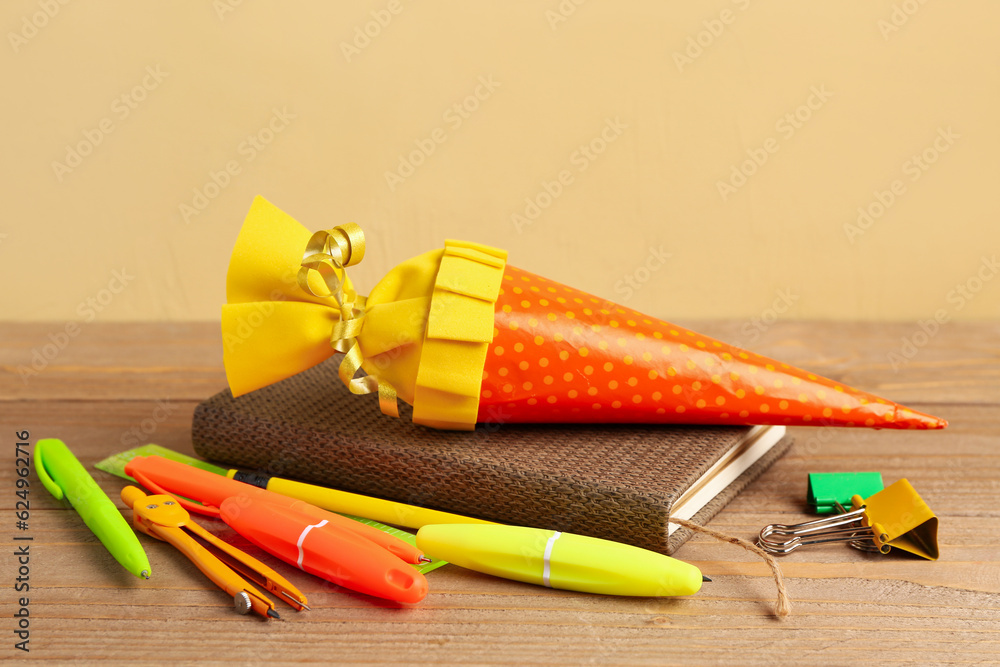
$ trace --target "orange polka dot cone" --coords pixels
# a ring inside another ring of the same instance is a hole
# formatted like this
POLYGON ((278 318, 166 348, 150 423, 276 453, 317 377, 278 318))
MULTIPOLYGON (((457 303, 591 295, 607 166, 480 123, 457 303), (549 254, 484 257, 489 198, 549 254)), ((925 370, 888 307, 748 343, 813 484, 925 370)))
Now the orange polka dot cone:
POLYGON ((341 352, 340 378, 352 394, 376 393, 383 413, 398 416, 398 399, 413 405, 413 422, 436 428, 470 430, 478 423, 642 423, 814 425, 912 429, 944 429, 944 420, 691 331, 509 265, 504 251, 474 243, 447 240, 444 248, 425 253, 395 266, 365 298, 355 292, 346 270, 364 258, 364 234, 352 223, 314 234, 259 196, 248 214, 231 259, 222 322, 225 370, 234 397, 291 376, 341 352))
POLYGON ((521 422, 593 422, 865 426, 879 428, 944 428, 945 421, 789 365, 744 350, 508 265, 496 304, 494 336, 483 372, 479 420, 521 422))

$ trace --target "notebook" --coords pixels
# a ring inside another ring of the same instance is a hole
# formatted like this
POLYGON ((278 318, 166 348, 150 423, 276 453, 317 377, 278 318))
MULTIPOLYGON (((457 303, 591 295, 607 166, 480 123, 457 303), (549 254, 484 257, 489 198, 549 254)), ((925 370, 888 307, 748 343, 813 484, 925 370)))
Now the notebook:
POLYGON ((281 382, 235 399, 226 389, 197 406, 192 427, 193 448, 204 458, 237 467, 397 501, 510 524, 530 526, 611 539, 670 554, 690 536, 691 530, 667 524, 671 514, 705 524, 792 445, 783 427, 550 424, 480 425, 472 432, 434 430, 411 423, 409 406, 400 404, 400 420, 380 414, 376 397, 351 395, 338 378, 335 358, 281 382))

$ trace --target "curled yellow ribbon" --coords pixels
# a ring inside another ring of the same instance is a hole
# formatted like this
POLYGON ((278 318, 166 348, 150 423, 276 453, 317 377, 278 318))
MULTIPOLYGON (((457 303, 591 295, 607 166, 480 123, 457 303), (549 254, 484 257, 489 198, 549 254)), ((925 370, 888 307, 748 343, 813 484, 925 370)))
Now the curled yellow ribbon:
POLYGON ((340 317, 331 334, 331 346, 345 355, 337 373, 352 394, 361 395, 378 392, 381 413, 399 417, 396 389, 387 382, 371 375, 355 377, 365 360, 357 340, 364 324, 366 298, 357 294, 353 288, 345 284, 338 275, 349 266, 357 265, 365 255, 365 241, 362 229, 355 223, 348 223, 329 230, 320 231, 313 234, 306 247, 297 277, 298 286, 311 295, 323 298, 333 298, 339 307, 340 317), (329 293, 318 295, 308 283, 312 270, 319 274, 329 293))

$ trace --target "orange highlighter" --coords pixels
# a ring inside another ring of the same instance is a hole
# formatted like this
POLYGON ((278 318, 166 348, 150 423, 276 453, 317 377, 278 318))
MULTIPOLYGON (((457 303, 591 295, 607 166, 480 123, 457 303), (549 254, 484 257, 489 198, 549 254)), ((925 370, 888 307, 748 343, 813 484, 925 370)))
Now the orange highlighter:
POLYGON ((221 519, 255 545, 288 563, 331 582, 362 593, 400 602, 416 603, 426 596, 428 586, 424 575, 408 565, 428 560, 413 546, 387 533, 304 502, 158 456, 136 457, 125 465, 125 473, 156 493, 175 495, 185 509, 221 519), (188 498, 203 504, 191 503, 188 498))

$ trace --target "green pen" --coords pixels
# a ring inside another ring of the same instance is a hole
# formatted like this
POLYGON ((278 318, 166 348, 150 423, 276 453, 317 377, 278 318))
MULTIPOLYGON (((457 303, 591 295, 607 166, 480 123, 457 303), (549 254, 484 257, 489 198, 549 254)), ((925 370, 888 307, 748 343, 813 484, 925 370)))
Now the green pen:
POLYGON ((55 439, 42 439, 35 444, 34 458, 38 476, 47 490, 58 500, 66 498, 88 526, 120 564, 136 576, 149 579, 151 571, 148 559, 134 532, 117 508, 61 440, 55 439))
POLYGON ((695 594, 707 579, 697 567, 656 552, 618 542, 556 531, 515 526, 476 524, 436 524, 420 527, 416 537, 417 547, 426 554, 469 569, 509 579, 560 589, 611 595, 657 597, 695 594))

